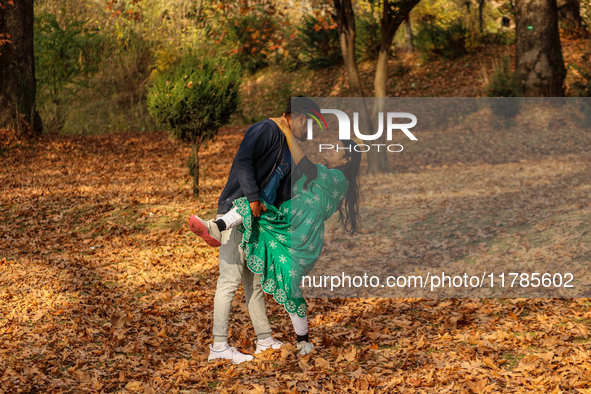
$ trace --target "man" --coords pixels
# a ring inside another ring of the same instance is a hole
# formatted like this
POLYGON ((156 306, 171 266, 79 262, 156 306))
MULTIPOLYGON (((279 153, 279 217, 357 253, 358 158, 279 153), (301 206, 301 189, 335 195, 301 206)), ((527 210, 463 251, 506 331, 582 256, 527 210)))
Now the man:
MULTIPOLYGON (((202 222, 211 236, 221 243, 219 254, 219 276, 214 303, 213 343, 210 347, 209 360, 220 358, 229 359, 236 363, 252 360, 254 356, 241 353, 235 348, 228 345, 227 340, 230 311, 234 295, 242 282, 249 314, 257 336, 256 354, 270 348, 279 349, 283 344, 271 337, 271 330, 266 313, 265 298, 260 282, 260 276, 252 273, 246 266, 244 253, 240 248, 241 235, 237 227, 226 230, 223 221, 202 222)), ((273 204, 278 207, 291 198, 291 157, 283 134, 274 121, 266 119, 251 126, 246 132, 233 162, 226 185, 219 198, 217 213, 219 217, 231 210, 233 201, 246 195, 254 218, 260 217, 261 211, 266 209, 260 200, 263 189, 270 182, 277 183, 277 189, 273 204)), ((307 120, 304 107, 320 112, 317 105, 310 99, 298 98, 297 102, 298 108, 291 109, 291 99, 284 113, 295 138, 304 141, 307 130, 307 120)))

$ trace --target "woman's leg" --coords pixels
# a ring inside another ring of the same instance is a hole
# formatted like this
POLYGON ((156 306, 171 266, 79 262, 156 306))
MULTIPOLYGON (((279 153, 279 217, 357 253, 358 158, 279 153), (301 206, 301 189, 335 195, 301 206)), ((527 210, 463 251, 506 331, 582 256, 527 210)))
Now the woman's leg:
POLYGON ((301 318, 295 313, 289 313, 290 318, 292 322, 293 327, 297 337, 297 342, 308 341, 308 322, 307 317, 301 318))
POLYGON ((299 355, 305 355, 310 353, 314 349, 314 345, 309 342, 308 335, 308 322, 307 317, 301 318, 295 313, 289 313, 290 318, 296 334, 297 340, 297 349, 300 349, 299 355))

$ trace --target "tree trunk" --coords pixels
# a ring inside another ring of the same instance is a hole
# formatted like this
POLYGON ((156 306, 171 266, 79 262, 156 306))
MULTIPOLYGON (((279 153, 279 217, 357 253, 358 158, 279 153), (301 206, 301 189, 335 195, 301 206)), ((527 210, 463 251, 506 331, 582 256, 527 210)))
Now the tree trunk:
POLYGON ((413 36, 412 27, 409 14, 405 19, 406 28, 407 40, 407 53, 411 53, 414 51, 414 47, 413 36))
MULTIPOLYGON (((376 66, 376 72, 374 82, 375 95, 376 99, 373 111, 375 119, 380 112, 384 113, 384 98, 388 95, 386 94, 387 82, 387 68, 390 55, 390 46, 385 44, 387 38, 384 34, 384 25, 382 25, 382 36, 381 43, 376 66)), ((389 171, 388 158, 388 152, 384 149, 379 151, 368 151, 368 171, 372 173, 381 173, 389 171)), ((375 141, 376 144, 388 144, 386 133, 383 133, 381 137, 375 141)))
POLYGON ((27 130, 33 130, 40 133, 42 129, 41 119, 35 109, 36 91, 36 84, 34 64, 34 38, 33 34, 34 18, 34 0, 0 0, 0 128, 6 128, 23 131, 27 130))
POLYGON ((580 12, 580 0, 557 0, 559 22, 562 28, 568 33, 578 37, 589 38, 591 35, 586 27, 580 12))
POLYGON ((485 1, 486 0, 478 0, 479 10, 478 9, 479 15, 478 13, 479 21, 479 30, 482 35, 483 31, 484 33, 483 9, 484 11, 485 1))
MULTIPOLYGON (((334 0, 336 15, 332 15, 336 21, 339 29, 341 49, 348 75, 350 95, 353 97, 364 97, 364 92, 360 78, 355 56, 355 42, 356 28, 354 11, 352 5, 351 0, 334 0)), ((365 100, 362 100, 362 108, 359 108, 361 127, 363 132, 368 134, 373 128, 372 122, 370 118, 370 112, 367 107, 365 100)), ((372 172, 372 155, 368 153, 368 167, 372 172)))
POLYGON ((464 26, 466 30, 470 31, 471 13, 471 4, 470 0, 466 0, 464 3, 464 26))
POLYGON ((200 143, 193 143, 191 147, 192 149, 192 156, 190 162, 189 171, 190 169, 190 174, 193 178, 193 193, 195 197, 199 197, 199 158, 198 151, 199 153, 200 143))
MULTIPOLYGON (((391 55, 391 48, 393 39, 397 30, 403 22, 407 19, 410 12, 420 0, 403 0, 397 1, 393 4, 388 0, 384 0, 383 5, 383 10, 381 22, 381 31, 380 48, 377 61, 374 85, 376 104, 374 107, 374 119, 379 112, 383 112, 384 101, 379 99, 387 96, 387 72, 388 62, 391 55)), ((388 154, 386 150, 368 155, 368 170, 371 172, 385 172, 389 171, 388 164, 388 154)), ((385 133, 376 143, 380 143, 384 144, 388 143, 385 133)))
POLYGON ((360 78, 357 64, 355 56, 355 39, 356 33, 355 16, 351 0, 334 0, 336 15, 333 15, 337 23, 339 29, 340 43, 342 53, 349 81, 349 89, 351 97, 364 97, 364 94, 360 78))
MULTIPOLYGON (((384 112, 385 108, 385 103, 387 80, 387 66, 389 55, 390 54, 380 49, 378 56, 375 80, 375 103, 373 111, 374 117, 376 120, 378 115, 384 112)), ((388 162, 388 153, 386 149, 368 151, 368 171, 371 173, 384 173, 390 170, 388 162)), ((388 144, 387 135, 384 131, 381 137, 374 142, 377 144, 388 144)))
POLYGON ((566 71, 563 60, 558 25, 558 14, 556 0, 516 0, 515 8, 516 30, 516 71, 524 95, 530 97, 560 97, 564 96, 563 82, 566 75, 566 71))

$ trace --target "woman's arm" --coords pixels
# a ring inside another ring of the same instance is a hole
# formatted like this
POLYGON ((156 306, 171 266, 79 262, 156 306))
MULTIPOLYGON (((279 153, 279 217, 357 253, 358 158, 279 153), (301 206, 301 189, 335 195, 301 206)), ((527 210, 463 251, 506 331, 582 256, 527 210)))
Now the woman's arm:
POLYGON ((300 161, 305 155, 297 141, 293 136, 287 120, 284 116, 277 118, 269 118, 276 123, 285 136, 287 141, 288 146, 290 150, 293 161, 297 165, 300 161))
POLYGON ((317 167, 308 158, 304 153, 298 143, 297 139, 293 138, 289 125, 284 116, 279 118, 271 118, 278 126, 285 135, 293 160, 297 168, 311 180, 314 180, 317 176, 317 167))

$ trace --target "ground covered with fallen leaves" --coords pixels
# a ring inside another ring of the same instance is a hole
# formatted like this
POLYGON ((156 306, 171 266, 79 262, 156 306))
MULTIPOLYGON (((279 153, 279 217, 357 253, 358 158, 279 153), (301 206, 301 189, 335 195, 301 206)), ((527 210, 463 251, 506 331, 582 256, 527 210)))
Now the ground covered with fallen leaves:
MULTIPOLYGON (((311 340, 317 347, 311 355, 297 359, 288 315, 268 297, 267 306, 275 337, 289 344, 283 350, 264 354, 253 361, 235 366, 223 361, 207 362, 211 332, 218 252, 197 239, 186 226, 190 214, 213 215, 234 154, 246 128, 227 128, 201 152, 201 200, 193 199, 186 165, 189 149, 169 141, 164 132, 72 137, 50 137, 22 143, 0 153, 0 393, 77 393, 81 392, 180 393, 348 392, 355 393, 462 393, 491 392, 591 393, 590 342, 588 328, 591 318, 589 299, 383 299, 314 299, 309 301, 311 340)), ((401 258, 427 257, 445 250, 436 236, 454 225, 458 243, 448 243, 450 259, 486 259, 490 257, 538 258, 543 250, 579 261, 590 257, 579 218, 589 214, 589 140, 585 134, 566 144, 556 139, 553 152, 543 137, 537 140, 515 135, 522 148, 505 157, 486 149, 508 135, 481 136, 465 129, 444 145, 426 146, 410 161, 397 157, 393 174, 363 178, 366 191, 390 180, 398 191, 389 203, 404 209, 416 204, 383 233, 401 258), (452 222, 464 202, 477 213, 496 194, 503 197, 497 204, 512 204, 514 218, 507 224, 541 232, 547 219, 540 210, 567 217, 569 223, 552 242, 556 249, 546 250, 521 228, 523 234, 496 248, 487 244, 493 238, 511 238, 487 218, 492 212, 484 211, 484 222, 471 218, 470 226, 452 222), (453 153, 460 140, 482 150, 453 153), (526 198, 544 201, 530 214, 526 198), (511 195, 511 188, 527 193, 511 195), (427 223, 435 227, 429 235, 427 223)), ((240 291, 235 297, 230 326, 230 343, 247 352, 254 353, 254 334, 240 291)), ((369 216, 376 207, 368 203, 363 213, 369 216)))

